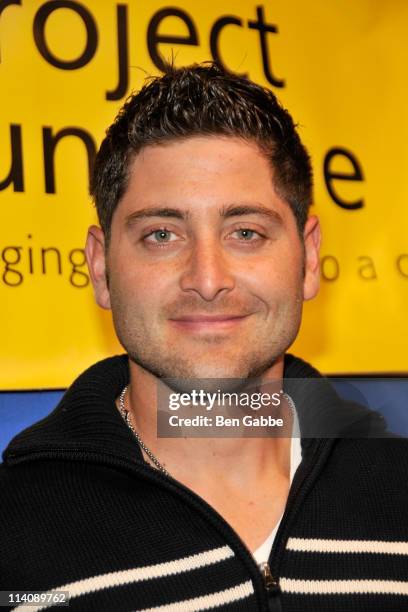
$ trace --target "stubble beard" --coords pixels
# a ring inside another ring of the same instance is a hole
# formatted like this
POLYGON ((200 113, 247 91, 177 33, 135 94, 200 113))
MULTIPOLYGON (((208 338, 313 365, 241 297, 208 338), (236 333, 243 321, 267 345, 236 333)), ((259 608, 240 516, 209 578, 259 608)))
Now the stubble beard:
POLYGON ((187 392, 192 388, 196 388, 199 380, 210 392, 213 387, 218 389, 222 387, 226 391, 242 389, 247 381, 259 378, 272 367, 293 342, 297 335, 300 324, 300 312, 297 317, 292 317, 285 329, 280 329, 271 340, 272 333, 266 331, 257 348, 246 352, 223 348, 223 341, 220 335, 204 338, 202 343, 207 345, 207 350, 202 352, 191 350, 192 357, 188 357, 181 350, 173 349, 158 337, 154 337, 143 324, 136 325, 129 322, 136 317, 127 317, 120 307, 114 309, 114 320, 116 332, 131 361, 160 380, 165 379, 168 386, 179 392, 187 392), (223 356, 222 361, 217 363, 217 356, 224 350, 230 356, 223 356))

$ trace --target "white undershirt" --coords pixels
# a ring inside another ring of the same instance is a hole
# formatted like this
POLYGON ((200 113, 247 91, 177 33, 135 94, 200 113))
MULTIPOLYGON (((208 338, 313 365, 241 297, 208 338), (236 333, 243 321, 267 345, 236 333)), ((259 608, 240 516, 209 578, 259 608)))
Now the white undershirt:
MULTIPOLYGON (((290 479, 289 485, 290 487, 295 473, 302 460, 301 447, 301 443, 299 433, 299 426, 296 412, 295 415, 295 419, 292 438, 291 438, 290 461, 290 479)), ((283 515, 282 514, 278 522, 270 534, 262 544, 252 553, 257 564, 260 564, 268 561, 269 557, 276 534, 283 515)))

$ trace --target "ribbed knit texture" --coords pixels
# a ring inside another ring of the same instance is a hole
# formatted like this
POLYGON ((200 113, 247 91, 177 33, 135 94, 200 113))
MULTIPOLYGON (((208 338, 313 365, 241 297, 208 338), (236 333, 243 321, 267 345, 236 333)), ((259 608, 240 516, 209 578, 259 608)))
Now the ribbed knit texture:
MULTIPOLYGON (((408 443, 402 439, 302 437, 303 460, 293 480, 286 509, 268 562, 279 587, 268 592, 253 558, 229 525, 203 500, 188 489, 145 463, 136 441, 113 404, 129 377, 127 356, 119 356, 94 365, 76 380, 51 415, 20 433, 5 450, 0 468, 0 590, 27 590, 48 591, 70 585, 71 599, 69 610, 204 610, 235 611, 278 610, 293 612, 408 611, 408 443)), ((329 384, 322 384, 317 395, 301 386, 299 378, 320 379, 319 373, 301 359, 285 355, 285 389, 294 397, 303 433, 316 425, 316 415, 321 415, 326 434, 335 424, 348 435, 357 422, 357 429, 372 434, 381 430, 381 420, 355 404, 341 402, 329 384)))

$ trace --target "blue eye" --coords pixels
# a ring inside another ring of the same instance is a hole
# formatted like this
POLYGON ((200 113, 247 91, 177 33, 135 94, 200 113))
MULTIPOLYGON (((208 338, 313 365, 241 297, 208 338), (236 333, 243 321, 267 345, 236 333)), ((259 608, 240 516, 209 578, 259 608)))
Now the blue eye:
POLYGON ((160 228, 156 230, 153 230, 142 238, 146 241, 158 244, 161 243, 161 244, 174 241, 174 237, 172 240, 171 236, 175 233, 165 228, 160 228))
POLYGON ((164 241, 168 241, 170 232, 167 230, 157 230, 151 235, 154 235, 157 240, 161 242, 164 241))
POLYGON ((238 239, 242 242, 254 242, 252 243, 258 242, 258 240, 262 239, 262 235, 257 231, 246 227, 242 227, 237 229, 232 232, 232 235, 238 235, 238 239))
POLYGON ((245 240, 249 240, 256 232, 254 230, 248 229, 238 229, 240 230, 236 230, 241 233, 241 238, 242 236, 245 240))

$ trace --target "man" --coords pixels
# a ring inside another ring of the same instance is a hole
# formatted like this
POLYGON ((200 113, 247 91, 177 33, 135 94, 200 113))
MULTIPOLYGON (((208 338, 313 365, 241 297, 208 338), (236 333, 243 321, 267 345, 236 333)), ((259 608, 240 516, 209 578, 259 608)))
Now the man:
POLYGON ((211 64, 174 69, 151 81, 129 99, 108 132, 97 157, 92 188, 101 227, 90 227, 85 251, 98 305, 112 310, 115 330, 127 354, 100 362, 79 377, 50 416, 16 436, 5 452, 2 471, 0 590, 69 591, 72 610, 281 610, 285 611, 406 610, 408 605, 407 476, 407 445, 403 439, 383 439, 382 420, 358 406, 341 402, 327 381, 310 365, 286 353, 299 331, 303 303, 318 292, 320 231, 317 216, 308 216, 312 187, 310 160, 291 119, 271 92, 211 64), (272 436, 215 437, 161 436, 157 432, 158 385, 171 378, 167 388, 182 389, 190 380, 275 382, 294 403, 302 437, 272 436), (297 386, 303 380, 314 385, 297 386))

